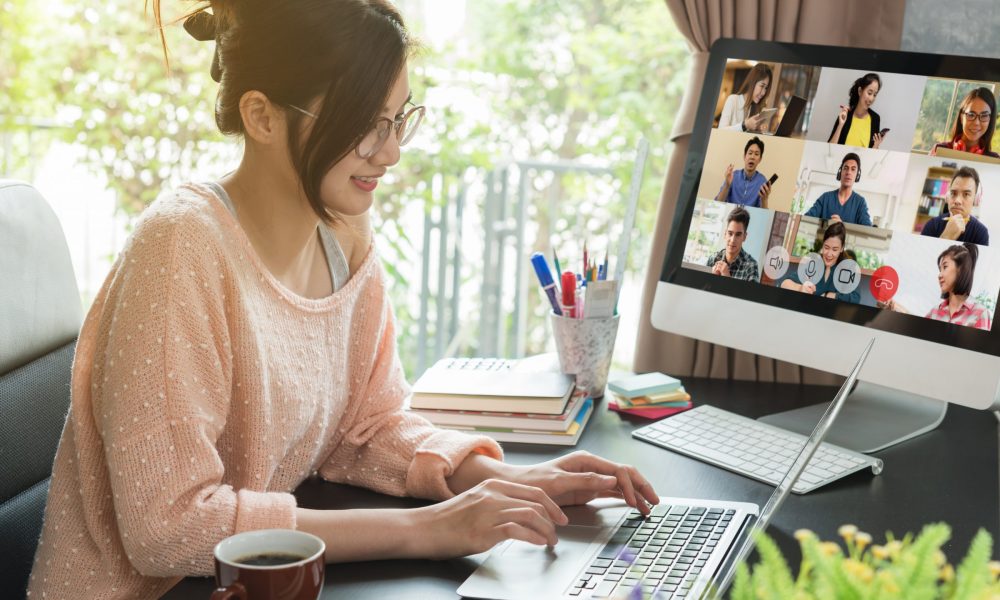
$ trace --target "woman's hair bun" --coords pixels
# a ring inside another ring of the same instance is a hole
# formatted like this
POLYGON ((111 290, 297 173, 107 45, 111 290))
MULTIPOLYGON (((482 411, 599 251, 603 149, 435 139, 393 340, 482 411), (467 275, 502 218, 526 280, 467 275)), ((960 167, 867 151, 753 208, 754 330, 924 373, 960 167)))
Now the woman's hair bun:
POLYGON ((215 39, 217 32, 216 19, 214 14, 207 12, 203 10, 196 13, 187 18, 183 24, 185 30, 197 41, 210 41, 215 39))
POLYGON ((966 241, 963 245, 970 255, 973 268, 975 267, 978 257, 979 250, 977 245, 966 241))

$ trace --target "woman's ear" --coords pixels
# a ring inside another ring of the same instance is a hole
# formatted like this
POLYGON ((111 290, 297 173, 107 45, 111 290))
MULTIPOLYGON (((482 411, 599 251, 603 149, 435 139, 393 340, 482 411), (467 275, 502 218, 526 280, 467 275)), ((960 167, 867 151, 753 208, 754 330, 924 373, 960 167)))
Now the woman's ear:
POLYGON ((240 100, 239 107, 246 135, 259 143, 268 144, 285 139, 285 120, 283 112, 261 92, 254 90, 245 92, 240 100))

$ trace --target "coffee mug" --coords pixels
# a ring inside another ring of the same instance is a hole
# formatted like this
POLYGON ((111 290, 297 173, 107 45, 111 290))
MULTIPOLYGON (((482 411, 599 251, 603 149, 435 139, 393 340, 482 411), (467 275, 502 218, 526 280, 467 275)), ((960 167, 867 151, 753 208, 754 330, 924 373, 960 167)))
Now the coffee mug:
POLYGON ((269 529, 243 532, 224 539, 215 546, 214 552, 217 587, 210 600, 317 600, 322 590, 325 572, 325 544, 320 538, 305 532, 283 529, 269 529))

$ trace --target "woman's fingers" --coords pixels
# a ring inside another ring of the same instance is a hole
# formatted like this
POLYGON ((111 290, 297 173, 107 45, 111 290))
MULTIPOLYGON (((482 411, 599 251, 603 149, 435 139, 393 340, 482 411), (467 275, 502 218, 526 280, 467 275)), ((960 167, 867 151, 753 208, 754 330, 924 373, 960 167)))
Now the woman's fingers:
POLYGON ((555 529, 555 525, 547 518, 543 516, 533 509, 528 507, 512 507, 500 511, 496 514, 499 520, 498 526, 502 526, 509 523, 512 523, 530 530, 539 535, 543 539, 543 543, 549 545, 555 545, 558 540, 555 529))
POLYGON ((634 467, 613 462, 603 458, 582 452, 571 455, 570 463, 566 465, 569 470, 578 471, 590 471, 602 474, 613 475, 616 479, 626 502, 645 512, 649 510, 645 503, 657 504, 659 499, 652 486, 634 467), (635 495, 637 491, 645 502, 639 502, 640 498, 635 495))
POLYGON ((507 496, 536 503, 542 506, 549 519, 558 523, 563 524, 568 523, 568 518, 558 505, 540 488, 501 480, 490 480, 488 483, 495 489, 507 496))
POLYGON ((496 544, 509 539, 514 539, 537 545, 547 545, 547 541, 545 537, 539 533, 529 528, 514 522, 507 522, 496 526, 493 530, 493 535, 491 541, 491 547, 496 544))

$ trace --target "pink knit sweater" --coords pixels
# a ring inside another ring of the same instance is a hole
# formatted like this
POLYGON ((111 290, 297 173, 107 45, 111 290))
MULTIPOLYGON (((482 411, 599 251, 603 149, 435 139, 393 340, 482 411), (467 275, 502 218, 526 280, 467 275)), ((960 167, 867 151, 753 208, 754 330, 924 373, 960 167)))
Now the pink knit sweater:
POLYGON ((265 268, 235 219, 208 187, 191 185, 155 202, 144 214, 94 302, 81 330, 73 366, 71 407, 56 457, 43 530, 29 584, 29 598, 158 598, 185 576, 213 574, 213 546, 224 537, 250 529, 296 527, 294 489, 307 477, 317 474, 328 480, 367 487, 388 494, 443 499, 452 496, 444 480, 471 451, 501 458, 501 450, 493 440, 434 429, 427 421, 401 410, 408 388, 397 357, 393 314, 387 299, 384 277, 374 249, 344 287, 325 299, 306 299, 289 292, 265 268))

